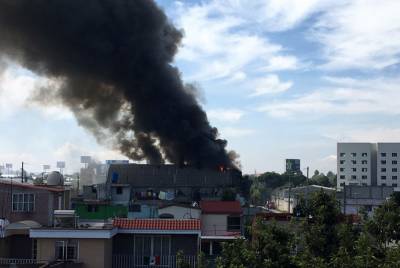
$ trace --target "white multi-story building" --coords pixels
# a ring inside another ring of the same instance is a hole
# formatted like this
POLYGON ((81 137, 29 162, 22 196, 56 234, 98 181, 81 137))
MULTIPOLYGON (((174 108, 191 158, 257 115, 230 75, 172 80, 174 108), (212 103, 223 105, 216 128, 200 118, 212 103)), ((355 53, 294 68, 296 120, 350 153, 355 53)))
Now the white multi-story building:
POLYGON ((400 179, 400 143, 378 143, 377 166, 377 186, 389 186, 398 187, 400 179))
POLYGON ((345 185, 360 185, 365 186, 376 185, 376 170, 377 148, 376 144, 370 143, 337 143, 337 187, 341 188, 345 185))

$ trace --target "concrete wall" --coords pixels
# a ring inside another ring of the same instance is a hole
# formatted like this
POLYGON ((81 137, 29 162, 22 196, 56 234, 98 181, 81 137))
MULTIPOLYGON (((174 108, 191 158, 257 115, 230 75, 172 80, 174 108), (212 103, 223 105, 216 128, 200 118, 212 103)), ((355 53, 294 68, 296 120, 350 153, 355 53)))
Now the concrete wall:
POLYGON ((370 143, 338 143, 337 146, 337 187, 342 189, 342 184, 345 183, 345 185, 376 185, 376 157, 377 151, 376 144, 370 143), (351 155, 355 152, 355 156, 351 155), (364 160, 367 163, 363 163, 364 160))
POLYGON ((201 211, 202 210, 188 207, 172 206, 167 207, 158 209, 158 214, 160 215, 166 213, 171 214, 173 215, 175 219, 190 219, 188 218, 195 219, 200 219, 201 215, 201 211))
POLYGON ((128 205, 130 198, 131 190, 129 186, 112 186, 111 189, 111 199, 113 204, 119 204, 128 205), (122 192, 121 194, 117 194, 117 188, 121 188, 122 192))
MULTIPOLYGON (((82 264, 84 268, 106 268, 111 267, 112 257, 112 239, 77 239, 79 242, 79 260, 82 264)), ((37 259, 42 260, 54 260, 55 256, 55 245, 56 241, 67 241, 64 239, 37 239, 37 243, 38 251, 37 259)))
POLYGON ((377 185, 393 186, 398 187, 400 184, 400 143, 378 143, 377 166, 377 185), (382 161, 386 161, 386 164, 382 163, 382 161), (395 161, 395 163, 392 162, 395 161))

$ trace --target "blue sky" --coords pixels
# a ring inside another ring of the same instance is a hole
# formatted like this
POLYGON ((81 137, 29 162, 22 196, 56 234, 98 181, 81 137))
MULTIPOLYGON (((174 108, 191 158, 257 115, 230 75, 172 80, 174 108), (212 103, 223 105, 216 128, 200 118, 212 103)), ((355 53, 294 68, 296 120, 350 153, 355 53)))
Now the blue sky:
MULTIPOLYGON (((184 31, 184 40, 174 63, 179 67, 186 82, 196 83, 200 90, 199 99, 213 124, 219 128, 222 137, 228 139, 228 146, 239 153, 244 172, 284 171, 284 158, 301 158, 303 168, 336 171, 336 145, 337 141, 390 142, 399 141, 400 73, 400 2, 396 0, 301 0, 219 0, 185 1, 157 0, 176 26, 184 31)), ((29 93, 47 79, 38 77, 14 65, 5 71, 0 79, 0 163, 11 162, 16 165, 24 160, 30 170, 40 170, 42 164, 51 164, 54 168, 56 160, 65 160, 69 171, 79 168, 79 156, 89 154, 101 160, 124 157, 102 145, 98 145, 93 137, 78 125, 70 112, 61 106, 41 107, 29 101, 29 93)))

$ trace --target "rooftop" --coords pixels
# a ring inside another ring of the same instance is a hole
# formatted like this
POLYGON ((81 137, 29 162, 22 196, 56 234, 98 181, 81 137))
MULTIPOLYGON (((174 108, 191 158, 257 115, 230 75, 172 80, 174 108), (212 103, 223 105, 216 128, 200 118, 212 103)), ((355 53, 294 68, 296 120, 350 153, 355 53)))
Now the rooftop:
POLYGON ((177 230, 175 231, 184 230, 200 230, 200 220, 196 219, 115 219, 113 223, 114 227, 117 227, 121 229, 147 230, 177 230))
POLYGON ((217 201, 211 200, 209 201, 201 201, 200 203, 200 207, 202 211, 203 214, 240 214, 242 213, 242 209, 239 201, 217 201))
POLYGON ((5 185, 15 187, 20 187, 29 189, 40 190, 44 190, 52 192, 63 192, 65 191, 65 187, 61 186, 48 186, 44 184, 36 185, 29 183, 24 183, 12 181, 8 180, 0 179, 0 185, 5 185))

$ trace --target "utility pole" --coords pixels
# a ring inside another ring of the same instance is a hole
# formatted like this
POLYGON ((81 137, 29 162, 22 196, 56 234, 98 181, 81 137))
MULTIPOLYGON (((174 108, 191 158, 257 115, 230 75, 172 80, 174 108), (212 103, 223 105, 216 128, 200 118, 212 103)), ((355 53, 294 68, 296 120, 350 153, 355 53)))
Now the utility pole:
POLYGON ((288 212, 290 215, 290 208, 291 204, 290 206, 291 198, 291 175, 289 175, 289 187, 288 202, 288 212))
POLYGON ((21 183, 24 183, 24 162, 22 162, 21 173, 21 183))

